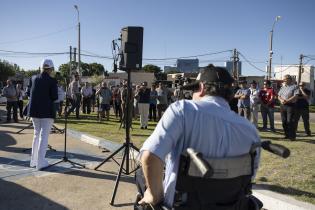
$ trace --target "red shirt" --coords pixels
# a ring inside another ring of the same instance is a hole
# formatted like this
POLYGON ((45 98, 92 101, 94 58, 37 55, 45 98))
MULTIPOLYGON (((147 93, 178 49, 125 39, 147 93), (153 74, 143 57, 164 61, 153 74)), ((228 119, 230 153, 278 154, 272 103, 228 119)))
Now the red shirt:
POLYGON ((274 90, 272 89, 274 88, 265 88, 267 89, 262 89, 259 94, 259 98, 260 98, 262 104, 269 106, 269 107, 274 108, 275 102, 274 96, 275 98, 276 94, 274 90), (267 104, 271 101, 272 102, 268 105, 267 104), (273 100, 270 99, 272 99, 273 97, 273 100))

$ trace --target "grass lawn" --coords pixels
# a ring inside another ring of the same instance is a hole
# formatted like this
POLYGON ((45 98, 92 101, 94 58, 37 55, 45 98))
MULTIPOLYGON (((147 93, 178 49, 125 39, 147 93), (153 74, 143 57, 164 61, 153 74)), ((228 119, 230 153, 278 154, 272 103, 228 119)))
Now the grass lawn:
MULTIPOLYGON (((314 135, 311 137, 306 137, 304 131, 303 123, 300 122, 297 136, 297 140, 292 142, 287 140, 281 139, 283 135, 281 124, 276 124, 276 127, 279 131, 275 133, 267 132, 260 132, 261 139, 269 139, 273 141, 273 143, 281 144, 289 148, 291 152, 290 158, 284 159, 265 151, 262 152, 262 158, 259 170, 256 177, 256 183, 268 187, 274 191, 293 196, 297 199, 315 204, 315 139, 314 135)), ((311 123, 311 130, 315 132, 315 123, 311 123)))
MULTIPOLYGON (((77 120, 73 115, 70 115, 68 119, 68 127, 71 129, 86 133, 112 141, 122 143, 125 141, 125 129, 120 127, 120 123, 118 119, 116 119, 114 115, 110 115, 110 121, 103 120, 100 122, 97 120, 95 112, 90 115, 80 114, 81 119, 77 120)), ((140 147, 146 139, 153 131, 157 123, 155 122, 150 122, 147 130, 140 129, 139 119, 133 121, 132 127, 130 130, 130 135, 131 140, 136 146, 140 147)), ((65 122, 61 119, 56 119, 57 123, 63 124, 65 122)))
MULTIPOLYGON (((303 123, 300 122, 298 132, 297 140, 293 142, 282 139, 283 135, 281 124, 276 124, 277 133, 265 132, 260 132, 261 139, 269 139, 276 143, 281 144, 287 147, 291 150, 291 156, 286 159, 284 159, 265 151, 262 152, 262 156, 260 168, 257 174, 256 183, 269 188, 274 191, 293 196, 297 199, 315 204, 315 137, 306 137, 303 131, 304 131, 303 123)), ((116 142, 123 143, 125 139, 125 129, 119 129, 120 123, 112 114, 109 121, 97 122, 95 113, 91 115, 82 115, 81 120, 76 120, 73 115, 69 117, 68 123, 69 128, 76 130, 116 142)), ((132 126, 130 133, 131 135, 131 140, 136 146, 140 147, 146 139, 152 132, 156 126, 156 122, 150 122, 147 130, 140 129, 139 120, 134 120, 132 126)), ((315 122, 311 122, 311 130, 315 133, 315 122)), ((59 119, 56 123, 63 123, 63 119, 59 119)))

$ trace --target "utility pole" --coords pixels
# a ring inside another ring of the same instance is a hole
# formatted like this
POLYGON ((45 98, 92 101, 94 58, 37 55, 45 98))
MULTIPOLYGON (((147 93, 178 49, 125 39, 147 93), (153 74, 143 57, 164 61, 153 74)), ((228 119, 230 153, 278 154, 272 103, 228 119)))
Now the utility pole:
POLYGON ((77 5, 74 5, 74 6, 76 10, 78 15, 77 19, 78 23, 78 70, 77 70, 79 75, 81 75, 81 67, 80 69, 81 63, 81 52, 80 48, 81 50, 80 43, 80 22, 79 13, 79 9, 77 5))
POLYGON ((237 81, 239 80, 239 76, 238 65, 239 59, 238 54, 239 54, 237 50, 235 48, 233 51, 233 67, 232 74, 233 78, 237 80, 237 81))
POLYGON ((299 85, 301 81, 301 76, 303 72, 303 59, 304 57, 302 53, 300 56, 299 70, 298 74, 298 78, 297 85, 299 85))
POLYGON ((271 80, 271 76, 272 64, 273 48, 273 35, 274 29, 276 22, 280 20, 281 18, 281 16, 276 16, 275 21, 273 23, 272 28, 270 32, 270 39, 269 54, 269 63, 267 69, 268 72, 267 77, 268 80, 271 80))
POLYGON ((77 48, 73 48, 73 61, 76 62, 77 61, 76 58, 76 52, 77 48))

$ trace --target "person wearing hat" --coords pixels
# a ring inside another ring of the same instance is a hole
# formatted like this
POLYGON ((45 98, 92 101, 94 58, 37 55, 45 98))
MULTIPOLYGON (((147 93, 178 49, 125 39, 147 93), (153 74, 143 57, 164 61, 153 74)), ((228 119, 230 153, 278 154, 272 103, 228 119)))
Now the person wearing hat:
POLYGON ((247 81, 245 80, 241 80, 240 82, 239 80, 240 88, 233 97, 238 99, 238 105, 237 103, 238 109, 238 114, 242 116, 243 116, 249 120, 251 119, 250 104, 250 91, 248 87, 247 89, 247 81))
POLYGON ((32 151, 30 165, 32 167, 36 167, 37 170, 41 170, 49 165, 47 160, 45 159, 46 151, 48 144, 48 139, 51 128, 56 114, 54 101, 58 99, 58 92, 57 83, 56 79, 51 77, 54 70, 54 66, 51 59, 43 59, 41 66, 41 70, 40 74, 36 75, 31 78, 27 94, 30 98, 27 110, 27 116, 32 118, 33 125, 34 129, 34 136, 32 146, 32 151))
POLYGON ((259 91, 260 91, 258 87, 257 86, 257 82, 254 80, 253 80, 249 89, 250 91, 250 104, 251 118, 251 122, 256 126, 254 127, 258 128, 258 115, 260 104, 259 95, 259 91))
POLYGON ((283 85, 279 91, 278 94, 278 98, 280 102, 280 108, 282 123, 285 135, 284 139, 296 140, 295 119, 296 110, 295 105, 296 97, 299 93, 298 88, 293 82, 293 78, 289 75, 285 75, 283 81, 284 81, 283 85))
MULTIPOLYGON (((136 174, 136 184, 140 193, 143 198, 137 203, 142 204, 149 203, 154 206, 164 198, 164 205, 171 207, 174 200, 176 180, 178 171, 180 154, 189 147, 201 153, 206 157, 230 157, 248 153, 253 143, 261 142, 256 129, 248 120, 240 116, 230 109, 228 102, 233 96, 233 93, 231 85, 234 80, 225 68, 217 67, 210 65, 200 72, 195 82, 188 84, 182 88, 193 91, 193 100, 180 100, 173 103, 168 107, 152 134, 144 143, 140 151, 139 157, 142 165, 142 170, 138 170, 136 174), (163 173, 165 163, 165 174, 163 183, 163 173)), ((259 159, 259 149, 258 154, 255 160, 255 167, 257 170, 259 159)))

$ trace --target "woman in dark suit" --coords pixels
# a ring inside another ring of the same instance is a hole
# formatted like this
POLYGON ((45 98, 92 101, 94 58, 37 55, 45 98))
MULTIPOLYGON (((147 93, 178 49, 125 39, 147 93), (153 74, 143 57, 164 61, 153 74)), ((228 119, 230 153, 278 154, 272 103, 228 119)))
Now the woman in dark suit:
POLYGON ((30 164, 31 167, 36 167, 37 171, 47 167, 49 165, 47 160, 45 159, 46 151, 48 144, 48 139, 51 128, 56 114, 55 109, 54 102, 58 97, 57 83, 56 79, 51 77, 51 75, 54 70, 54 66, 52 60, 48 59, 44 59, 41 66, 41 74, 31 77, 30 84, 28 90, 28 94, 30 97, 28 108, 28 116, 32 118, 34 129, 34 135, 32 147, 32 152, 30 164))

